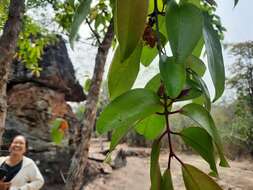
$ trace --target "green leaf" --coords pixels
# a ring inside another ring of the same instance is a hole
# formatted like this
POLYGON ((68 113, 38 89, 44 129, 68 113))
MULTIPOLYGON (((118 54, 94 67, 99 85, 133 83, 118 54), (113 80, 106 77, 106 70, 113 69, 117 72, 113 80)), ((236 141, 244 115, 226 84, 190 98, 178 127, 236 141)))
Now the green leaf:
POLYGON ((171 176, 171 173, 169 169, 166 169, 162 177, 162 183, 161 190, 174 190, 171 176))
POLYGON ((141 61, 142 65, 147 66, 149 66, 151 63, 155 58, 158 54, 158 52, 157 48, 153 48, 146 46, 144 46, 142 52, 141 61))
POLYGON ((176 98, 181 92, 184 86, 186 78, 186 72, 183 64, 176 64, 173 57, 167 57, 163 55, 162 55, 159 62, 159 66, 162 80, 164 83, 166 89, 167 95, 171 98, 176 98))
MULTIPOLYGON (((154 10, 154 1, 150 0, 149 3, 148 15, 149 14, 151 14, 154 10)), ((163 0, 157 0, 158 10, 161 11, 162 11, 163 5, 163 0)))
POLYGON ((90 89, 91 85, 91 79, 89 78, 87 79, 86 80, 83 88, 87 93, 90 89))
POLYGON ((176 62, 184 62, 187 58, 193 51, 195 47, 199 41, 202 35, 203 17, 201 13, 201 10, 192 4, 188 3, 183 4, 180 6, 175 3, 171 3, 171 6, 168 6, 166 13, 166 21, 167 31, 173 55, 176 57, 176 62))
POLYGON ((176 100, 177 101, 183 101, 192 99, 198 97, 202 95, 202 92, 200 88, 196 82, 192 80, 188 77, 187 76, 186 82, 184 88, 182 92, 176 100))
POLYGON ((130 125, 125 125, 127 126, 123 126, 116 128, 112 134, 112 136, 110 144, 110 152, 112 152, 120 142, 123 137, 131 130, 132 126, 130 125))
POLYGON ((111 100, 125 92, 129 90, 133 85, 135 81, 139 71, 140 61, 141 52, 142 48, 141 45, 138 45, 131 56, 123 62, 120 61, 120 55, 119 46, 116 50, 112 63, 111 63, 108 75, 108 86, 110 97, 111 100))
POLYGON ((208 66, 211 76, 215 89, 215 96, 213 102, 217 100, 223 93, 225 84, 225 75, 223 59, 222 50, 220 42, 218 33, 214 30, 210 16, 206 13, 204 15, 204 23, 203 34, 205 43, 206 53, 207 51, 208 66))
POLYGON ((155 114, 152 115, 146 118, 141 121, 136 125, 135 129, 139 134, 143 135, 146 139, 150 140, 154 140, 155 139, 162 133, 165 126, 165 121, 164 116, 159 115, 155 114))
POLYGON ((121 57, 121 61, 122 61, 128 58, 132 53, 138 44, 143 34, 146 23, 147 16, 148 12, 148 0, 139 1, 133 0, 116 0, 116 11, 115 18, 116 34, 119 44, 121 57))
MULTIPOLYGON (((192 74, 194 80, 197 82, 203 93, 203 102, 205 106, 205 107, 209 112, 211 109, 211 101, 209 91, 203 79, 196 74, 194 72, 193 75, 192 74)), ((202 106, 202 103, 201 104, 202 106)))
POLYGON ((161 84, 161 79, 160 74, 158 74, 156 75, 149 80, 145 86, 145 89, 147 89, 151 90, 155 92, 157 92, 161 84))
POLYGON ((184 128, 181 132, 181 136, 185 143, 186 144, 190 146, 204 158, 209 164, 211 169, 217 174, 218 174, 215 161, 213 144, 211 136, 203 129, 198 127, 190 127, 188 128, 184 128))
POLYGON ((201 55, 203 49, 204 43, 203 35, 197 44, 197 46, 195 46, 195 50, 194 48, 192 55, 194 55, 194 56, 199 58, 201 55))
MULTIPOLYGON (((184 2, 191 3, 197 7, 201 9, 202 7, 200 3, 201 0, 185 0, 182 2, 186 1, 184 2)), ((181 2, 183 0, 179 1, 181 2)))
POLYGON ((150 168, 150 172, 151 186, 150 190, 159 190, 161 186, 162 177, 161 174, 159 163, 159 157, 161 144, 160 143, 158 140, 155 140, 152 145, 151 157, 150 168))
POLYGON ((81 0, 80 3, 80 4, 76 11, 74 15, 73 21, 71 26, 70 37, 70 44, 72 49, 73 49, 75 40, 80 26, 89 13, 90 9, 90 5, 92 0, 81 0))
POLYGON ((206 68, 206 67, 203 61, 197 57, 196 57, 192 55, 188 57, 186 62, 187 68, 189 68, 199 75, 199 76, 203 76, 205 74, 206 68))
POLYGON ((182 169, 183 177, 186 189, 187 190, 203 190, 203 188, 206 190, 222 190, 222 188, 210 177, 204 173, 200 170, 193 166, 188 164, 184 164, 182 167, 182 169))
POLYGON ((126 126, 134 124, 138 120, 143 119, 154 113, 162 110, 162 104, 161 104, 158 96, 153 92, 149 90, 145 89, 135 89, 127 92, 118 97, 105 107, 98 120, 97 125, 97 129, 98 133, 102 134, 111 130, 122 126, 126 126))
POLYGON ((64 132, 60 130, 59 129, 62 122, 62 119, 58 118, 54 120, 51 125, 51 137, 54 143, 56 144, 60 144, 62 141, 64 137, 64 132))
MULTIPOLYGON (((145 66, 149 66, 151 63, 155 58, 158 54, 158 52, 157 48, 152 48, 148 46, 145 45, 143 48, 141 58, 141 63, 145 66)), ((165 37, 164 44, 166 44, 168 40, 166 29, 166 25, 164 16, 158 16, 158 20, 159 24, 160 33, 165 37)))
POLYGON ((229 165, 223 153, 223 149, 221 139, 219 135, 218 131, 212 118, 208 111, 203 107, 202 106, 197 104, 192 103, 186 105, 182 108, 181 113, 189 117, 196 122, 207 131, 212 138, 216 146, 218 153, 220 157, 220 166, 226 167, 230 166, 229 165))

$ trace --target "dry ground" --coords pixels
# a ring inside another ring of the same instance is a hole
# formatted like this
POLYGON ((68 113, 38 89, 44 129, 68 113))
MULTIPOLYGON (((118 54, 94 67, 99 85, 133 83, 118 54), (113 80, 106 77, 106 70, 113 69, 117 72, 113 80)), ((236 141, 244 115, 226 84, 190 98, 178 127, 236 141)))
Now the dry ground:
MULTIPOLYGON (((97 179, 88 185, 84 190, 149 190, 150 183, 149 180, 149 158, 129 157, 127 159, 127 166, 118 170, 114 170, 112 174, 97 179)), ((219 167, 220 178, 216 181, 222 186, 224 190, 253 190, 253 162, 246 160, 241 161, 230 161, 231 168, 223 168, 219 167)), ((185 190, 181 176, 181 169, 179 164, 175 161, 172 161, 172 167, 173 179, 175 190, 185 190)), ((194 155, 190 155, 180 154, 181 159, 187 163, 193 164, 201 169, 206 172, 209 172, 208 165, 198 156, 194 155)), ((165 169, 167 162, 167 154, 163 153, 160 158, 161 169, 165 169)), ((202 190, 205 190, 204 186, 202 190)))

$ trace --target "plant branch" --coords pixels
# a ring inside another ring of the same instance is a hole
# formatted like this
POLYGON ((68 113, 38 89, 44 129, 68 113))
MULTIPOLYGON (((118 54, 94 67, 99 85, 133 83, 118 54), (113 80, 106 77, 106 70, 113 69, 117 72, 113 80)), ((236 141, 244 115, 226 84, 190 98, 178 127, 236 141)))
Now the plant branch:
POLYGON ((170 150, 168 164, 168 169, 170 169, 171 159, 172 158, 174 154, 172 144, 170 133, 171 131, 170 132, 169 120, 168 115, 169 117, 169 113, 167 105, 167 97, 164 91, 164 108, 166 124, 166 131, 168 136, 169 150, 170 150))
POLYGON ((99 33, 98 35, 97 31, 94 30, 91 25, 91 23, 86 17, 86 23, 87 23, 89 28, 90 28, 91 31, 94 35, 100 47, 100 45, 101 45, 99 33))

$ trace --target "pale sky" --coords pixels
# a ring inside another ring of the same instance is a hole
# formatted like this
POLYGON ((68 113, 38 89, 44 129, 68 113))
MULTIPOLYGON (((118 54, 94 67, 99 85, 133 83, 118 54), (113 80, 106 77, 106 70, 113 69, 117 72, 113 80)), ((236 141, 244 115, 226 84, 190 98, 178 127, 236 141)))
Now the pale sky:
MULTIPOLYGON (((224 42, 227 43, 243 42, 249 40, 253 40, 253 23, 251 19, 253 19, 253 0, 239 0, 237 7, 233 8, 234 0, 217 0, 218 6, 217 13, 221 18, 222 24, 226 29, 224 42)), ((95 57, 97 49, 88 45, 80 43, 76 43, 75 51, 70 50, 69 52, 75 68, 78 77, 81 83, 84 81, 85 76, 92 76, 94 66, 95 62, 95 57)), ((144 80, 146 81, 158 72, 157 64, 152 64, 150 68, 146 68, 142 67, 140 74, 139 72, 138 80, 135 85, 137 87, 141 86, 145 84, 145 82, 139 82, 144 80)), ((225 66, 228 67, 234 60, 224 51, 224 58, 225 66)), ((207 74, 204 79, 207 83, 211 94, 213 95, 214 93, 210 78, 207 74)), ((83 29, 79 34, 83 36, 87 36, 87 30, 83 29)), ((108 70, 108 65, 107 63, 105 77, 108 70)), ((108 59, 111 59, 112 55, 111 53, 108 59)))

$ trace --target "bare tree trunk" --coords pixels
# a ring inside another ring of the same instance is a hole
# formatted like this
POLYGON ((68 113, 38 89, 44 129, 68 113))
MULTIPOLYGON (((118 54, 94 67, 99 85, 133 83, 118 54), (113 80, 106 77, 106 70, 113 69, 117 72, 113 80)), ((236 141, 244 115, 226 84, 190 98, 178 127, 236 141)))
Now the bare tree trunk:
POLYGON ((72 159, 65 188, 67 190, 81 190, 83 184, 84 170, 87 164, 91 135, 96 118, 97 104, 99 96, 105 64, 109 49, 110 49, 114 34, 113 29, 113 21, 111 21, 110 25, 102 43, 99 46, 95 62, 95 67, 91 84, 90 90, 88 94, 85 107, 86 109, 84 117, 81 137, 81 144, 77 148, 72 159))
POLYGON ((0 39, 0 146, 2 143, 2 137, 4 130, 5 126, 5 122, 7 110, 7 105, 6 88, 8 79, 9 71, 10 64, 15 53, 18 36, 21 29, 22 22, 22 18, 24 11, 24 0, 12 0, 10 1, 9 10, 9 14, 3 30, 3 33, 0 39))

